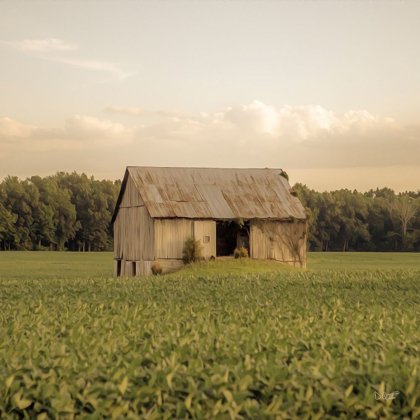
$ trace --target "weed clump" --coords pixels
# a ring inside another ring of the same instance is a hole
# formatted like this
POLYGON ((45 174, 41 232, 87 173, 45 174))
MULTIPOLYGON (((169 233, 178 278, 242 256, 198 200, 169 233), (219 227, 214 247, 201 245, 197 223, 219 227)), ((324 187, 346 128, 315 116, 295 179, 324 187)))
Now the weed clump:
POLYGON ((195 237, 189 237, 186 241, 184 247, 182 261, 183 259, 184 264, 188 264, 194 262, 200 261, 202 258, 202 252, 203 248, 200 243, 200 241, 195 239, 195 237))
POLYGON ((153 275, 157 275, 162 274, 162 269, 161 265, 158 262, 154 262, 151 268, 151 269, 153 275))
POLYGON ((242 258, 247 258, 248 256, 248 250, 244 247, 242 246, 240 249, 236 248, 234 251, 234 257, 235 259, 242 258))
POLYGON ((292 190, 291 189, 290 193, 292 196, 297 197, 298 197, 298 193, 296 191, 292 190))
POLYGON ((283 177, 288 181, 289 181, 289 177, 287 173, 287 172, 282 169, 280 169, 280 173, 279 175, 283 177))

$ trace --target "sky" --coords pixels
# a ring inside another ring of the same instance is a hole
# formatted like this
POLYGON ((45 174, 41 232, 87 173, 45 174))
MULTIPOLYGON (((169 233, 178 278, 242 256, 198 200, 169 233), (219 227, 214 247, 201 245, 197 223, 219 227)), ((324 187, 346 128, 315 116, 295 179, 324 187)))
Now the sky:
POLYGON ((0 180, 7 176, 49 175, 59 171, 79 171, 100 178, 121 179, 126 166, 263 167, 282 168, 289 173, 291 183, 300 182, 320 191, 346 188, 362 190, 386 186, 399 191, 420 190, 420 2, 416 0, 314 0, 310 1, 266 0, 148 1, 134 0, 17 1, 3 0, 0 4, 0 180))

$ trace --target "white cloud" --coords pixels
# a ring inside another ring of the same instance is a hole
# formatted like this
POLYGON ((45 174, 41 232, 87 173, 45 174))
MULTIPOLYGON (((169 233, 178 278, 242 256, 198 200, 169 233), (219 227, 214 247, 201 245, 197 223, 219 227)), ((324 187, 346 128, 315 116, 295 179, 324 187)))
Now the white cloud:
POLYGON ((112 75, 115 80, 122 81, 136 74, 138 70, 135 70, 119 63, 115 63, 107 61, 90 59, 85 59, 77 57, 70 57, 62 54, 78 50, 78 44, 69 42, 55 38, 47 38, 45 39, 14 41, 0 41, 0 44, 12 47, 23 53, 42 59, 92 71, 104 72, 112 75))
POLYGON ((369 128, 380 126, 392 126, 395 122, 391 119, 382 119, 373 116, 367 111, 349 111, 343 114, 336 113, 329 111, 318 105, 296 106, 285 105, 277 109, 266 105, 259 101, 255 101, 250 104, 234 106, 208 116, 216 123, 222 124, 228 122, 239 128, 249 130, 255 133, 261 133, 270 134, 272 137, 289 141, 299 142, 320 137, 327 134, 338 135, 354 130, 361 132, 369 128))
POLYGON ((21 52, 26 53, 40 54, 56 52, 61 52, 74 51, 79 49, 77 43, 72 43, 64 41, 60 39, 54 38, 45 38, 47 39, 30 40, 30 39, 18 41, 0 41, 0 45, 3 45, 11 47, 21 52))
MULTIPOLYGON (((364 167, 420 167, 420 126, 403 126, 388 118, 377 117, 364 110, 336 113, 316 105, 271 107, 255 100, 251 104, 237 105, 215 112, 200 113, 196 116, 176 111, 143 111, 138 108, 120 107, 111 107, 107 109, 111 118, 105 119, 80 115, 73 116, 54 129, 25 125, 7 118, 0 119, 0 153, 3 157, 0 177, 13 172, 20 166, 25 169, 27 164, 34 166, 38 159, 49 160, 42 168, 51 168, 48 172, 73 168, 89 172, 94 167, 97 172, 108 173, 128 165, 242 167, 282 167, 287 170, 329 168, 325 173, 331 176, 335 168, 350 168, 345 173, 350 176, 353 169, 364 167), (128 126, 113 120, 120 114, 141 115, 143 113, 163 117, 152 119, 139 126, 128 126)), ((389 171, 389 178, 399 178, 400 174, 389 171)))
POLYGON ((28 137, 36 128, 35 126, 23 124, 12 119, 7 117, 2 117, 4 118, 0 118, 0 140, 3 138, 21 138, 28 137))
POLYGON ((103 145, 103 141, 108 141, 108 144, 115 144, 120 145, 132 141, 133 135, 136 131, 136 127, 126 127, 122 124, 113 122, 109 120, 100 119, 93 117, 78 115, 75 116, 66 120, 63 131, 63 138, 71 140, 86 142, 100 142, 95 144, 103 145))
POLYGON ((98 71, 112 74, 117 80, 122 81, 136 74, 136 71, 126 69, 122 66, 118 64, 104 61, 87 60, 75 58, 55 57, 50 57, 49 60, 69 65, 75 67, 81 68, 94 71, 98 71))
POLYGON ((0 118, 0 154, 4 156, 28 151, 35 152, 46 152, 56 150, 66 151, 67 150, 96 150, 102 148, 111 149, 132 142, 134 135, 137 130, 135 126, 127 127, 121 124, 113 122, 109 120, 80 115, 75 115, 65 121, 61 127, 55 128, 45 128, 22 124, 9 118, 0 118))
POLYGON ((24 52, 28 52, 45 53, 61 51, 74 51, 78 49, 78 45, 75 43, 71 43, 55 38, 45 38, 47 39, 30 40, 26 40, 10 42, 9 44, 24 52))

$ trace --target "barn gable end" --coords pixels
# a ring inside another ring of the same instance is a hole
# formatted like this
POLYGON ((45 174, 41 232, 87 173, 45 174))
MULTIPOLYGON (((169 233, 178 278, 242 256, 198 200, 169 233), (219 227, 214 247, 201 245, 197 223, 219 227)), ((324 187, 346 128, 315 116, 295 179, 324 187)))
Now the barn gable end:
POLYGON ((151 265, 154 260, 154 222, 149 213, 130 175, 126 172, 118 201, 120 201, 114 213, 114 275, 119 276, 146 275, 150 274, 151 265))
POLYGON ((123 194, 119 208, 125 208, 141 206, 145 205, 143 200, 131 176, 128 176, 127 182, 125 188, 124 194, 123 194))

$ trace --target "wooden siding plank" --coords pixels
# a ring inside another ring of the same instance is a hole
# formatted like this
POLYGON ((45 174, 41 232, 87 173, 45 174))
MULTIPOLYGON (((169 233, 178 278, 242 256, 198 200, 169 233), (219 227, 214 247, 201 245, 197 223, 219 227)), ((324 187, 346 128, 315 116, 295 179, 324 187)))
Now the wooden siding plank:
POLYGON ((295 223, 291 222, 271 221, 260 221, 260 223, 251 223, 250 248, 250 254, 251 258, 264 259, 272 259, 298 267, 306 268, 306 222, 295 223))
POLYGON ((186 239, 192 236, 192 221, 187 219, 154 219, 154 226, 155 237, 154 244, 155 244, 154 253, 156 259, 162 258, 181 259, 186 239))
MULTIPOLYGON (((125 205, 130 207, 120 207, 114 222, 114 258, 121 261, 121 276, 129 276, 133 275, 133 269, 132 262, 136 262, 136 275, 143 272, 143 261, 147 260, 154 261, 154 223, 144 203, 138 199, 140 196, 136 188, 134 194, 130 186, 130 179, 127 180, 127 187, 121 201, 125 205)), ((115 270, 116 275, 116 265, 115 270)))
POLYGON ((139 206, 144 205, 144 203, 140 195, 138 190, 131 177, 130 175, 127 180, 126 186, 124 191, 120 205, 120 208, 127 208, 135 206, 139 206))
POLYGON ((194 221, 194 235, 196 240, 200 241, 201 246, 203 247, 203 251, 202 256, 207 259, 212 256, 216 256, 216 221, 201 220, 199 221, 194 221), (208 242, 204 242, 204 237, 209 237, 210 241, 208 242))

